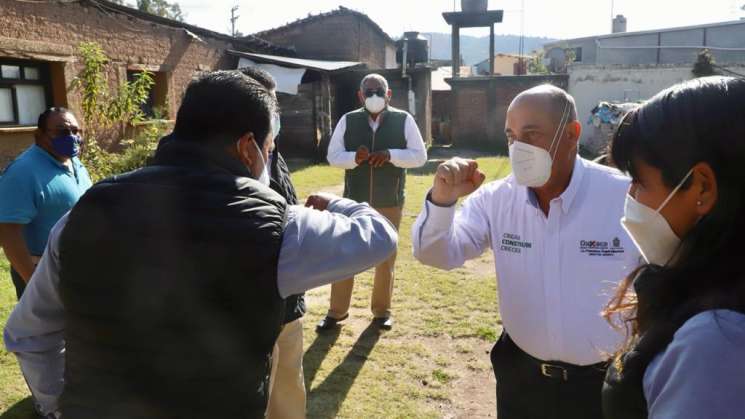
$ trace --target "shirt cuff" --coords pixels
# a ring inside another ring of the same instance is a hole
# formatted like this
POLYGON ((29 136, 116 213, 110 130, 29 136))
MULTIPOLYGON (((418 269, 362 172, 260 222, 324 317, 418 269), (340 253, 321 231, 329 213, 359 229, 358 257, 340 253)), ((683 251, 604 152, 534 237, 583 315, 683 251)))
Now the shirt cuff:
POLYGON ((454 219, 456 211, 456 205, 454 204, 450 206, 440 206, 432 202, 430 198, 431 192, 429 192, 425 201, 425 204, 428 215, 428 222, 435 226, 447 226, 448 228, 454 219))
POLYGON ((330 158, 326 157, 332 167, 333 166, 349 170, 356 168, 358 166, 356 162, 356 152, 342 152, 334 155, 330 158))

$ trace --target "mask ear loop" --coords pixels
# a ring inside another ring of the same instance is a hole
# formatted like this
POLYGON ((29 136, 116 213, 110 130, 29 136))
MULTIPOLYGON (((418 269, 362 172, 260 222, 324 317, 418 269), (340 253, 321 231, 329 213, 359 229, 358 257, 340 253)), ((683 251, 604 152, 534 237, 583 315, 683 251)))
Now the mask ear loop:
POLYGON ((658 214, 662 210, 682 187, 692 174, 695 168, 691 168, 684 178, 681 181, 673 190, 671 193, 660 206, 656 211, 658 214))
MULTIPOLYGON (((264 167, 263 171, 267 169, 267 161, 263 158, 263 153, 258 145, 255 140, 250 141, 253 143, 257 150, 259 156, 262 161, 264 167)), ((240 140, 240 138, 236 143, 236 148, 238 155, 241 155, 240 146, 239 147, 240 140)))
POLYGON ((568 122, 569 115, 568 110, 569 103, 570 102, 566 101, 565 105, 560 122, 559 126, 549 149, 549 154, 554 147, 555 142, 556 144, 556 148, 553 153, 552 157, 552 161, 554 160, 558 151, 558 141, 563 134, 565 129, 568 122))

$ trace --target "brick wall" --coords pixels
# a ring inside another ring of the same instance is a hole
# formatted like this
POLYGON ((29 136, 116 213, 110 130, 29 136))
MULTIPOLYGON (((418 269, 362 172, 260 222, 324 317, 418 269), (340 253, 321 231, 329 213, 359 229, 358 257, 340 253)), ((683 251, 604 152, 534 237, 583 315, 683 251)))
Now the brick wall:
MULTIPOLYGON (((168 105, 168 116, 173 118, 180 104, 180 100, 187 85, 197 71, 235 67, 235 59, 225 54, 225 49, 242 49, 227 41, 202 34, 194 35, 181 28, 171 27, 135 17, 96 8, 87 3, 33 3, 1 0, 0 5, 0 57, 24 59, 31 58, 54 62, 52 72, 54 97, 52 105, 68 105, 81 120, 80 95, 65 91, 81 68, 80 58, 76 56, 76 47, 83 41, 96 41, 101 45, 113 64, 109 77, 111 83, 115 85, 126 80, 126 70, 145 69, 164 72, 166 90, 162 93, 168 105)), ((18 150, 18 145, 10 146, 6 143, 18 142, 18 136, 0 128, 0 150, 18 150)))
POLYGON ((341 14, 320 18, 314 21, 296 25, 292 25, 259 35, 264 39, 276 45, 295 49, 301 58, 335 61, 356 61, 365 63, 371 68, 386 68, 386 47, 387 39, 362 18, 355 15, 345 15, 341 14))
POLYGON ((523 91, 541 84, 550 83, 566 89, 568 85, 568 78, 565 74, 557 76, 517 76, 495 77, 479 77, 456 79, 451 79, 453 106, 451 127, 453 144, 460 147, 486 150, 506 153, 506 138, 504 132, 505 121, 507 109, 514 98, 523 91))

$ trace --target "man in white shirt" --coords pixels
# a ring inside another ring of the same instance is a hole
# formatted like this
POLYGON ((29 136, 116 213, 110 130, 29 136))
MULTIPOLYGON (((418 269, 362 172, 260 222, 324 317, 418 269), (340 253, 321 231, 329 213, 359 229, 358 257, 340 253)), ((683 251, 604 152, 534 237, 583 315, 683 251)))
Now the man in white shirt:
MULTIPOLYGON (((404 201, 406 169, 420 167, 426 163, 427 157, 424 142, 414 119, 409 113, 389 106, 392 93, 385 78, 377 74, 370 74, 362 80, 358 97, 364 106, 343 116, 338 123, 330 142, 327 157, 330 165, 346 169, 344 197, 360 202, 366 202, 389 220, 397 229, 400 223, 404 201)), ((396 254, 376 268, 371 305, 374 321, 382 329, 392 328, 391 309, 396 254)), ((326 317, 317 326, 318 331, 334 328, 338 322, 347 318, 353 289, 354 279, 349 279, 332 285, 330 308, 326 317)))
POLYGON ((521 93, 512 103, 507 113, 506 128, 513 174, 506 178, 480 187, 485 178, 475 161, 454 158, 439 167, 423 210, 413 228, 414 256, 423 263, 443 269, 453 269, 491 248, 494 254, 499 288, 499 306, 505 330, 492 351, 492 362, 497 382, 497 409, 499 419, 542 418, 596 419, 602 417, 600 396, 607 354, 615 351, 622 338, 601 318, 600 313, 617 281, 638 265, 639 253, 617 220, 621 218, 629 179, 614 170, 600 166, 577 156, 581 125, 576 119, 576 107, 572 97, 559 88, 545 85, 521 93), (456 200, 471 194, 456 213, 456 200))

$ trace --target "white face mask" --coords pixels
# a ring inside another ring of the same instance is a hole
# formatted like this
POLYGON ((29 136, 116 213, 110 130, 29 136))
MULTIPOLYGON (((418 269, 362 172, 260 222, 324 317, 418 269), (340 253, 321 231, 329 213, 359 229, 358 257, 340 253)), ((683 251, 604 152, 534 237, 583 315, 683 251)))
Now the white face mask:
POLYGON ((640 203, 633 197, 627 193, 625 204, 624 213, 621 223, 641 253, 647 263, 661 266, 665 266, 672 259, 680 244, 681 240, 674 232, 660 211, 664 208, 692 174, 693 168, 688 173, 665 200, 657 210, 640 203))
POLYGON ((569 103, 567 102, 564 109, 560 123, 548 151, 542 148, 534 146, 518 140, 515 140, 509 147, 509 155, 514 177, 518 184, 528 187, 540 187, 545 185, 550 178, 552 170, 552 164, 558 150, 561 138, 563 136, 569 117, 569 103), (549 152, 556 147, 552 156, 549 152))
MULTIPOLYGON (((262 161, 263 167, 261 174, 258 178, 255 178, 257 181, 265 186, 269 187, 271 179, 270 177, 269 168, 268 162, 264 160, 263 153, 255 141, 251 141, 257 149, 259 155, 262 161)), ((239 155, 241 154, 239 144, 239 142, 235 144, 239 155)), ((252 172, 252 176, 254 176, 252 172)))
POLYGON ((281 126, 281 119, 279 114, 275 113, 272 118, 271 125, 272 135, 275 140, 278 136, 280 132, 281 126))
POLYGON ((380 113, 384 110, 386 106, 386 102, 385 98, 379 96, 377 94, 365 99, 365 107, 370 114, 376 115, 380 113))

